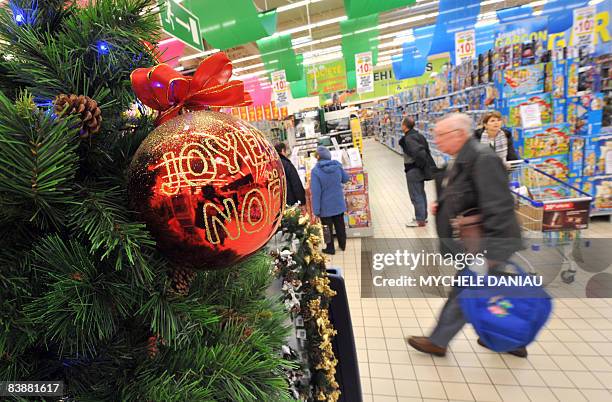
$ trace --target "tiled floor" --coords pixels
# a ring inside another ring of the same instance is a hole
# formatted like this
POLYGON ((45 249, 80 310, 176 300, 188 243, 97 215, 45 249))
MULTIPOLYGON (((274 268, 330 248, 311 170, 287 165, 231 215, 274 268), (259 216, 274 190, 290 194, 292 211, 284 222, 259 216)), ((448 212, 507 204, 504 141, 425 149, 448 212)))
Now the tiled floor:
MULTIPOLYGON (((490 352, 476 344, 476 333, 468 324, 452 343, 445 358, 432 357, 415 351, 405 343, 405 337, 430 333, 444 299, 374 299, 360 298, 360 239, 349 239, 346 252, 340 252, 331 259, 330 266, 341 267, 346 281, 358 354, 364 401, 386 402, 431 401, 437 400, 468 401, 531 401, 536 402, 559 401, 612 401, 612 299, 556 299, 553 315, 534 343, 528 347, 530 355, 525 359, 490 352)), ((404 224, 413 218, 413 214, 407 192, 401 157, 373 140, 367 140, 364 145, 365 163, 369 173, 370 201, 376 237, 398 238, 411 237, 435 237, 435 230, 431 222, 426 228, 407 229, 404 224)), ((591 224, 590 234, 599 237, 612 236, 612 224, 604 221, 591 224)), ((428 183, 428 193, 433 197, 432 183, 428 183)))

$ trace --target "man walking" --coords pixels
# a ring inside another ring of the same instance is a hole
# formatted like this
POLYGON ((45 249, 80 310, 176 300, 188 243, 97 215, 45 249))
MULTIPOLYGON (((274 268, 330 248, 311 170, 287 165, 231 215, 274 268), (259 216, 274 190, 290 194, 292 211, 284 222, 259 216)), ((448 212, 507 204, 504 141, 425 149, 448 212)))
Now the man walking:
POLYGON ((408 227, 425 227, 427 220, 427 200, 425 190, 425 180, 432 180, 435 167, 435 163, 431 155, 428 143, 424 136, 414 129, 415 121, 411 118, 405 117, 402 122, 402 129, 404 136, 399 140, 399 144, 403 151, 404 163, 404 167, 410 199, 413 205, 415 213, 415 219, 406 225, 408 227))
MULTIPOLYGON (((483 146, 472 136, 472 119, 465 114, 455 113, 445 117, 436 124, 433 130, 437 147, 443 152, 453 157, 454 161, 437 180, 438 200, 434 205, 437 232, 440 239, 440 254, 450 253, 454 254, 465 252, 464 247, 455 240, 453 222, 458 215, 467 215, 470 210, 479 223, 478 249, 486 255, 486 265, 480 268, 494 274, 500 270, 512 254, 522 247, 520 229, 514 211, 514 201, 508 185, 507 172, 501 159, 489 147, 483 146)), ((454 286, 440 315, 437 325, 429 337, 415 336, 409 338, 408 343, 419 351, 444 357, 449 342, 462 328, 466 322, 457 297, 460 290, 454 286)), ((524 347, 508 353, 521 357, 527 357, 527 352, 524 347)), ((479 345, 485 346, 479 339, 479 345)))

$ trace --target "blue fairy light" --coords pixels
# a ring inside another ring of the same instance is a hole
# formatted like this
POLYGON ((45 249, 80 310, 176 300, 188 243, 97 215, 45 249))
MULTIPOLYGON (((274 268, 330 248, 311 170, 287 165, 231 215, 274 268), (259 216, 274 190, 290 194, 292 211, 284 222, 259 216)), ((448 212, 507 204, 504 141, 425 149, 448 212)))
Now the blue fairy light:
POLYGON ((110 44, 107 42, 103 40, 100 40, 96 42, 96 47, 98 54, 103 55, 108 55, 110 51, 110 44))
POLYGON ((24 24, 26 20, 25 16, 24 16, 23 12, 16 12, 18 13, 14 14, 14 19, 18 26, 20 26, 24 24))
POLYGON ((35 0, 30 3, 30 8, 22 8, 20 7, 12 1, 9 4, 13 15, 13 19, 17 26, 22 26, 26 24, 32 24, 35 20, 38 7, 38 2, 39 1, 35 0))

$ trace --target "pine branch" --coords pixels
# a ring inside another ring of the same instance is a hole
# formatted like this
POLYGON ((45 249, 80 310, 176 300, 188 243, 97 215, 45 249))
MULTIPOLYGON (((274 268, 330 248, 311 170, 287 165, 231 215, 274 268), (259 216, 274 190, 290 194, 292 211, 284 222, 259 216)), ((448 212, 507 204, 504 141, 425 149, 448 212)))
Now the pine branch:
POLYGON ((73 208, 70 214, 69 225, 74 236, 87 239, 90 244, 90 254, 99 256, 100 260, 110 259, 114 260, 114 267, 117 271, 124 269, 126 264, 129 264, 129 268, 139 270, 137 277, 141 284, 150 283, 153 276, 147 265, 143 256, 143 252, 154 247, 155 243, 142 223, 131 222, 128 211, 125 206, 127 205, 127 196, 125 191, 116 187, 104 189, 91 186, 87 188, 81 187, 81 192, 84 196, 80 203, 73 208))
POLYGON ((12 60, 2 63, 10 79, 31 90, 35 95, 52 99, 60 93, 72 93, 89 96, 97 101, 110 115, 117 115, 124 111, 134 99, 129 79, 132 69, 153 64, 155 55, 142 41, 155 42, 159 34, 158 18, 155 13, 141 13, 149 8, 149 0, 98 0, 95 5, 73 10, 62 17, 62 25, 59 32, 40 32, 35 25, 27 24, 17 25, 10 10, 6 8, 0 12, 0 37, 11 44, 0 46, 0 51, 6 50, 13 56, 12 60), (108 51, 101 51, 99 46, 103 43, 108 51))
POLYGON ((42 338, 58 345, 60 355, 66 352, 72 354, 94 354, 96 343, 110 338, 117 329, 119 320, 127 318, 134 309, 134 294, 130 286, 120 281, 116 273, 100 271, 93 259, 84 247, 76 241, 65 242, 59 237, 54 235, 44 239, 34 248, 32 266, 41 281, 46 284, 42 292, 23 309, 31 322, 39 326, 42 338))
POLYGON ((34 222, 40 227, 45 228, 50 226, 61 227, 64 219, 64 207, 73 202, 69 183, 75 174, 77 158, 75 154, 77 136, 71 119, 55 120, 37 110, 27 110, 22 103, 13 104, 0 92, 0 191, 3 195, 0 201, 6 202, 6 207, 20 209, 23 214, 27 214, 27 219, 34 222))

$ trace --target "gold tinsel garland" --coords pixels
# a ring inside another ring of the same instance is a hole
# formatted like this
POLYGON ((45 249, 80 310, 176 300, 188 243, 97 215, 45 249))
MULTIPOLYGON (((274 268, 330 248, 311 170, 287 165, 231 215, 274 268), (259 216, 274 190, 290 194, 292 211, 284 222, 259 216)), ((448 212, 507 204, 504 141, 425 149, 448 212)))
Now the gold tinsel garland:
MULTIPOLYGON (((319 345, 313 345, 316 351, 312 357, 311 365, 316 370, 323 372, 327 383, 322 387, 316 386, 314 391, 316 400, 334 402, 338 401, 341 393, 335 377, 338 361, 335 356, 332 345, 333 338, 337 333, 329 319, 329 312, 327 307, 322 307, 322 299, 327 306, 329 299, 337 294, 330 288, 330 281, 325 270, 325 258, 319 250, 322 243, 322 228, 320 224, 311 224, 308 216, 302 214, 299 208, 294 207, 286 209, 283 222, 283 231, 293 234, 302 240, 303 247, 301 248, 304 265, 304 269, 313 263, 320 272, 308 281, 313 293, 313 297, 303 309, 306 319, 313 322, 316 332, 312 334, 313 341, 320 341, 319 345)), ((276 259, 274 271, 280 273, 284 271, 280 265, 292 260, 290 256, 276 259)), ((284 281, 289 289, 293 288, 296 283, 285 276, 284 281)), ((285 273, 291 273, 297 271, 285 269, 285 273)))

